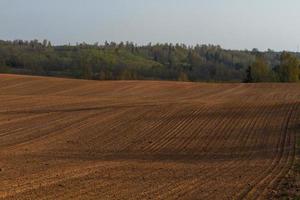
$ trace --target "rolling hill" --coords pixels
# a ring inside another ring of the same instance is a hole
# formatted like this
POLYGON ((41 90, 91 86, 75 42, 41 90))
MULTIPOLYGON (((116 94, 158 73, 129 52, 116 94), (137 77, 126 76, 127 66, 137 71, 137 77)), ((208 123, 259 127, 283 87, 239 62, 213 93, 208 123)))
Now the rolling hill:
POLYGON ((296 136, 300 131, 300 84, 267 83, 255 84, 220 84, 153 81, 93 81, 13 75, 0 75, 0 199, 268 199, 277 190, 280 183, 293 165, 296 155, 296 136))

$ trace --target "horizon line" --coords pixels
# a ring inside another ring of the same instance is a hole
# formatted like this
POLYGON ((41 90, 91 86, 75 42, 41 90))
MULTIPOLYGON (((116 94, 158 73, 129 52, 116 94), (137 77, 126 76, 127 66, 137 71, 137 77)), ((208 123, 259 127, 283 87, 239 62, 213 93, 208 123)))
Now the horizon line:
POLYGON ((41 43, 45 40, 46 40, 51 43, 53 47, 66 46, 72 46, 83 45, 83 44, 92 46, 95 45, 104 46, 106 42, 110 44, 111 43, 115 43, 118 45, 122 43, 126 44, 127 43, 131 43, 138 47, 142 47, 147 46, 150 44, 153 46, 158 45, 174 45, 172 46, 180 45, 178 46, 184 45, 188 48, 194 48, 197 46, 210 46, 219 47, 223 50, 232 51, 241 51, 250 52, 256 50, 259 52, 269 52, 282 53, 280 52, 300 53, 299 45, 297 45, 297 50, 289 50, 285 49, 281 50, 276 50, 269 48, 264 49, 266 50, 262 50, 256 47, 249 49, 248 48, 240 49, 221 47, 223 46, 219 44, 207 43, 199 43, 189 44, 182 42, 148 42, 140 43, 128 40, 126 41, 120 41, 107 40, 100 42, 101 41, 89 42, 82 41, 74 42, 60 42, 62 43, 57 42, 57 43, 45 38, 43 39, 38 38, 28 39, 22 39, 18 38, 14 39, 1 39, 0 37, 0 41, 9 42, 19 41, 23 41, 28 42, 36 40, 41 43))

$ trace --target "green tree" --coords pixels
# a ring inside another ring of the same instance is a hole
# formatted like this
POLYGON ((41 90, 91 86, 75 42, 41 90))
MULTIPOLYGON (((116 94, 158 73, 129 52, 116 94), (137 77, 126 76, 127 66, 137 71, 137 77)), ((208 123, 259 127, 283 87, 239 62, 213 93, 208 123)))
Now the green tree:
POLYGON ((48 42, 45 38, 42 43, 42 44, 45 49, 48 45, 48 42))
POLYGON ((122 71, 119 77, 120 80, 137 80, 138 78, 136 72, 132 70, 126 69, 122 71))
POLYGON ((289 53, 285 52, 283 52, 280 57, 280 64, 276 69, 276 71, 279 81, 284 82, 295 82, 299 81, 300 71, 300 63, 299 59, 295 56, 289 53))
POLYGON ((257 55, 255 62, 248 68, 247 75, 247 81, 256 82, 268 82, 272 80, 272 75, 271 68, 264 57, 260 55, 258 57, 257 55))
POLYGON ((253 82, 252 73, 252 68, 253 67, 249 66, 246 71, 246 77, 244 82, 248 83, 252 83, 253 82))

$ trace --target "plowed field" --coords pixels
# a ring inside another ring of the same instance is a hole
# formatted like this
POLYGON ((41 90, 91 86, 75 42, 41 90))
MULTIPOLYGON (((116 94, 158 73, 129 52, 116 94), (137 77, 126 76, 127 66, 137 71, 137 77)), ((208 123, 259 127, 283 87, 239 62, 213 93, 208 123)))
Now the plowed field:
POLYGON ((215 84, 148 81, 89 81, 53 78, 10 75, 0 75, 0 199, 169 199, 267 199, 270 192, 276 189, 279 182, 289 170, 295 158, 295 136, 300 130, 300 84, 215 84))

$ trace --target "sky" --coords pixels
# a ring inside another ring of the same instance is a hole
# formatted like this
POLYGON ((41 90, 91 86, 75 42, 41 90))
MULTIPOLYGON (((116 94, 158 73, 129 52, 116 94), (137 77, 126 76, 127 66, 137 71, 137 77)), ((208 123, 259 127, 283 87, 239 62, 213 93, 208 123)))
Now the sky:
POLYGON ((157 43, 184 43, 188 45, 203 44, 215 44, 227 49, 248 49, 257 48, 261 50, 267 49, 297 51, 300 41, 300 0, 294 0, 0 0, 0 39, 5 40, 22 39, 26 40, 37 39, 47 39, 56 44, 64 44, 80 42, 92 43, 110 41, 132 41, 138 44, 157 43))

